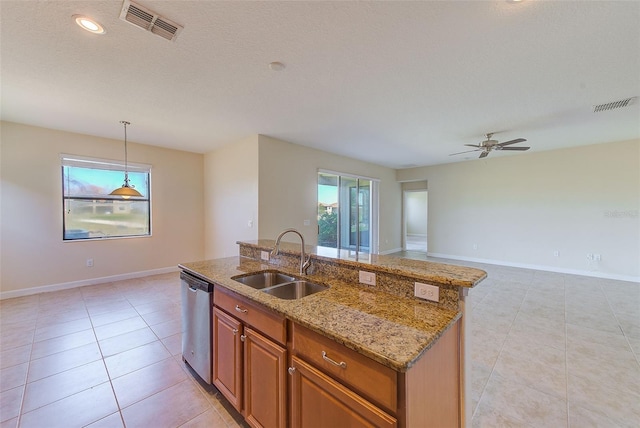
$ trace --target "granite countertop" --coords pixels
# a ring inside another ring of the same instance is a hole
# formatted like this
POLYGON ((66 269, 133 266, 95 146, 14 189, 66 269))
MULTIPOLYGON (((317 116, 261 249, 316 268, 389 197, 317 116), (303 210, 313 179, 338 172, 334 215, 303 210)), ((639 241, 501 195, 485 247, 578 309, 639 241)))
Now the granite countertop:
POLYGON ((219 259, 180 264, 179 267, 204 279, 215 283, 259 303, 291 320, 332 339, 384 365, 401 372, 407 371, 437 340, 446 331, 462 316, 460 312, 442 308, 420 300, 398 296, 357 284, 347 283, 339 279, 308 275, 305 279, 327 285, 330 289, 296 300, 283 300, 233 280, 232 277, 263 270, 280 270, 299 277, 298 272, 243 257, 231 257, 219 259))
MULTIPOLYGON (((378 271, 396 275, 409 276, 429 282, 471 288, 487 277, 486 272, 480 269, 422 260, 408 259, 384 255, 366 253, 343 249, 305 245, 305 252, 315 259, 361 268, 365 265, 373 266, 378 271)), ((265 239, 254 241, 239 241, 238 244, 259 249, 271 250, 275 244, 275 240, 265 239)), ((280 245, 280 252, 300 256, 300 244, 282 241, 280 245)))

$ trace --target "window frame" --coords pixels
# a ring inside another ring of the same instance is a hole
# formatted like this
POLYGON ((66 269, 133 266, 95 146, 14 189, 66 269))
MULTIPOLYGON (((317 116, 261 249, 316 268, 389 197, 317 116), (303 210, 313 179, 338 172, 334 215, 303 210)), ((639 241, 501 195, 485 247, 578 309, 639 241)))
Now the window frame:
POLYGON ((147 175, 147 196, 140 198, 130 198, 131 201, 147 203, 148 212, 147 225, 148 232, 141 234, 67 238, 67 202, 75 200, 82 201, 93 201, 97 200, 118 201, 125 199, 107 194, 98 197, 90 196, 68 196, 65 191, 69 185, 65 181, 65 168, 68 167, 114 171, 121 173, 123 181, 125 172, 125 165, 123 161, 67 154, 60 154, 61 169, 62 211, 62 242, 81 242, 120 239, 147 238, 152 237, 152 216, 153 218, 151 197, 152 191, 152 165, 140 163, 127 162, 127 171, 129 174, 134 173, 143 173, 147 175))

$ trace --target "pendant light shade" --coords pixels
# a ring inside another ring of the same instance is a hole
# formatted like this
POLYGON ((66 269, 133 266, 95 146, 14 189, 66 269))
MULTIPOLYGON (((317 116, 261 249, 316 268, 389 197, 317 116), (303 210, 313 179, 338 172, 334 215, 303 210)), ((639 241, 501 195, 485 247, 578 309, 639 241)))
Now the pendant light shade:
POLYGON ((125 171, 124 182, 121 187, 116 189, 109 194, 115 196, 119 196, 124 199, 128 199, 131 197, 143 197, 142 193, 141 195, 134 187, 136 186, 130 184, 130 181, 128 177, 127 150, 127 136, 126 127, 131 123, 126 121, 120 121, 124 127, 124 131, 125 139, 124 137, 125 147, 125 171))
POLYGON ((141 194, 131 186, 126 184, 128 180, 129 179, 125 178, 125 185, 124 183, 122 187, 116 189, 109 194, 115 196, 120 196, 124 199, 127 199, 131 197, 142 197, 142 194, 141 194))

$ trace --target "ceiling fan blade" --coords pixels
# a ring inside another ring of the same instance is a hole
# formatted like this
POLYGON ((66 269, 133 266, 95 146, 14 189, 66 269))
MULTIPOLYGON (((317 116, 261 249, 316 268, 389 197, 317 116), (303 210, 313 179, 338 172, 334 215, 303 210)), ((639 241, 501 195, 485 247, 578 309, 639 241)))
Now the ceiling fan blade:
POLYGON ((501 143, 498 143, 497 146, 503 147, 509 145, 517 143, 526 141, 526 139, 521 138, 517 138, 519 139, 516 139, 501 143))
POLYGON ((467 144, 463 144, 466 146, 479 148, 483 147, 481 145, 467 144))
POLYGON ((507 150, 516 151, 525 151, 530 149, 530 147, 503 147, 499 149, 502 150, 509 151, 507 150))
POLYGON ((490 151, 484 151, 480 154, 479 158, 483 158, 488 156, 489 152, 490 151))
POLYGON ((479 149, 475 149, 477 150, 473 150, 465 151, 451 154, 448 156, 456 155, 460 154, 473 152, 481 150, 479 149))

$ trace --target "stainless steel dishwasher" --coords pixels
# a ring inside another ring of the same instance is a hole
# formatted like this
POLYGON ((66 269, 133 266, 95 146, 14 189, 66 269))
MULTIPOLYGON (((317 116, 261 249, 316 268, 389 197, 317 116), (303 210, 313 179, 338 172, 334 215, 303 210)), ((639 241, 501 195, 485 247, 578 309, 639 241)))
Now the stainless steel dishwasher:
POLYGON ((211 358, 212 354, 211 341, 211 315, 213 299, 213 285, 201 279, 182 271, 180 275, 181 283, 182 311, 182 357, 206 383, 211 384, 212 363, 211 358))

